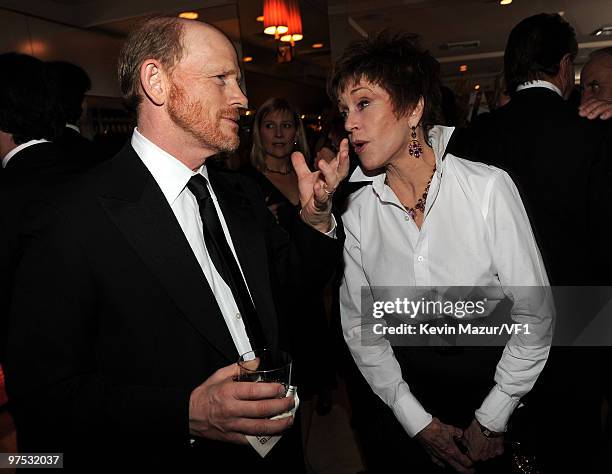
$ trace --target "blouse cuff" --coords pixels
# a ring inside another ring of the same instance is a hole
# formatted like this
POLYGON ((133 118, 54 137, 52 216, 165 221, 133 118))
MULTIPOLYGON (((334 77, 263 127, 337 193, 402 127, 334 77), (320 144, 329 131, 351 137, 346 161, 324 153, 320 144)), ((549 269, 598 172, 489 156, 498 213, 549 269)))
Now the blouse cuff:
POLYGON ((335 217, 333 213, 331 215, 332 222, 332 226, 331 230, 325 233, 325 235, 334 239, 336 238, 337 223, 335 217))
POLYGON ((404 429, 410 437, 413 437, 428 425, 430 424, 433 418, 422 406, 416 398, 410 393, 406 393, 398 399, 393 408, 394 414, 404 429))
POLYGON ((520 402, 520 398, 512 397, 505 393, 496 385, 489 393, 483 402, 481 406, 475 413, 476 420, 483 426, 494 432, 505 432, 507 428, 507 423, 514 410, 520 402))

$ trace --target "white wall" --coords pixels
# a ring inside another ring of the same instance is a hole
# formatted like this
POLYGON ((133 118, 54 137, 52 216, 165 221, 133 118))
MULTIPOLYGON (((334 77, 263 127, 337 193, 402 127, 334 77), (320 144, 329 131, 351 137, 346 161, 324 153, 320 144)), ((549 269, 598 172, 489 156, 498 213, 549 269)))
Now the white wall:
POLYGON ((100 33, 83 30, 5 10, 0 10, 0 53, 15 51, 32 55, 42 60, 64 60, 77 64, 87 71, 92 81, 92 89, 88 94, 111 97, 119 97, 119 91, 116 78, 115 68, 117 56, 122 40, 100 33))

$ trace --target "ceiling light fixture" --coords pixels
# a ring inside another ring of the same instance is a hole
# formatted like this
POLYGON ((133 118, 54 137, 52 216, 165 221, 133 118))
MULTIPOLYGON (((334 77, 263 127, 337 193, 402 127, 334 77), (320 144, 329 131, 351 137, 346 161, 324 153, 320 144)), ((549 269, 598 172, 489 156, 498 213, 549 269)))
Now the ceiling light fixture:
POLYGON ((476 84, 474 87, 474 88, 477 92, 480 88, 481 87, 480 84, 476 84))
POLYGON ((264 15, 264 33, 270 35, 274 35, 276 40, 280 36, 288 32, 287 20, 287 6, 283 0, 264 0, 263 17, 264 15))
POLYGON ((318 49, 323 48, 324 44, 322 43, 315 43, 311 45, 313 49, 318 49))
POLYGON ((512 3, 512 0, 500 0, 499 4, 502 5, 508 5, 512 3))
POLYGON ((598 28, 590 34, 593 36, 599 37, 600 36, 605 36, 612 35, 612 26, 610 25, 606 25, 598 28))
POLYGON ((243 58, 243 62, 251 62, 253 61, 253 57, 251 56, 244 56, 243 58))
POLYGON ((197 12, 191 11, 186 11, 188 12, 183 12, 179 13, 178 17, 185 19, 194 20, 198 19, 199 15, 197 12))
POLYGON ((463 64, 459 66, 459 71, 462 72, 466 72, 468 70, 468 66, 465 64, 463 64))
POLYGON ((256 16, 256 21, 260 22, 264 22, 264 17, 265 16, 261 15, 257 17, 256 16))
POLYGON ((298 1, 296 0, 284 0, 287 8, 287 22, 288 30, 285 35, 281 36, 280 40, 284 42, 290 42, 293 47, 295 42, 303 39, 302 22, 298 1))

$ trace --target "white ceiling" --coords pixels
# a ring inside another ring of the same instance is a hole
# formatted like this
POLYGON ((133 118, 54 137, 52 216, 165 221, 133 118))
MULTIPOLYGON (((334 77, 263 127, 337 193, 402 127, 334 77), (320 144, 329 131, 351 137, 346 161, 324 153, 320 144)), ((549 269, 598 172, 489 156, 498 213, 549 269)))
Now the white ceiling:
POLYGON ((582 65, 591 50, 612 44, 609 37, 596 38, 590 35, 596 28, 605 24, 612 24, 612 0, 516 0, 508 6, 501 6, 498 1, 484 0, 379 0, 375 2, 364 0, 329 0, 330 16, 345 17, 352 20, 352 37, 359 37, 358 29, 368 33, 385 29, 406 31, 420 35, 423 44, 441 63, 443 76, 449 78, 461 76, 458 70, 459 65, 467 63, 471 76, 489 76, 502 68, 503 54, 507 37, 512 28, 522 19, 541 12, 561 12, 566 20, 572 24, 576 31, 578 42, 582 45, 576 63, 582 65), (449 50, 445 44, 479 40, 479 46, 474 48, 449 50))

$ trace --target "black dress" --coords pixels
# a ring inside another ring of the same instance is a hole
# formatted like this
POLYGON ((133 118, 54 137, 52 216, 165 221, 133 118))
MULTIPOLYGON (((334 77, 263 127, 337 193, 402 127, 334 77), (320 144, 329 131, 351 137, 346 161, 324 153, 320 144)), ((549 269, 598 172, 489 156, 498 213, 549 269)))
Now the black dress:
MULTIPOLYGON (((319 290, 315 290, 308 282, 301 282, 303 286, 290 293, 299 295, 299 300, 295 301, 288 295, 280 295, 282 310, 288 314, 286 320, 290 322, 289 327, 293 351, 294 367, 293 379, 299 390, 300 398, 309 399, 323 390, 335 387, 335 359, 332 347, 329 325, 325 310, 323 294, 319 290)), ((295 205, 269 180, 260 172, 251 167, 242 171, 254 179, 258 184, 268 207, 277 205, 276 214, 277 220, 281 227, 290 233, 295 219, 299 219, 300 204, 295 205)))

